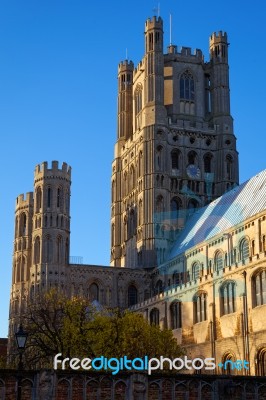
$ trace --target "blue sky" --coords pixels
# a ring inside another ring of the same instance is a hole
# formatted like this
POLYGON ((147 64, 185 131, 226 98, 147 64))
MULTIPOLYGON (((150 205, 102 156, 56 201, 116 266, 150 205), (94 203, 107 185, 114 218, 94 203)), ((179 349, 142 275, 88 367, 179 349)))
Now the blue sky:
MULTIPOLYGON (((45 160, 65 161, 72 166, 71 227, 71 255, 82 256, 85 263, 109 265, 110 172, 116 133, 117 80, 117 64, 127 56, 137 64, 143 56, 144 46, 143 32, 145 20, 154 15, 158 3, 153 0, 127 2, 93 2, 82 0, 23 0, 2 0, 0 6, 0 167, 1 190, 0 199, 0 268, 1 272, 0 289, 0 337, 7 337, 9 297, 11 280, 15 198, 18 194, 33 190, 33 173, 35 165, 45 160)), ((208 42, 210 34, 215 31, 224 30, 228 33, 230 45, 229 50, 231 97, 231 106, 240 157, 240 182, 245 180, 265 168, 264 152, 265 136, 264 118, 266 85, 263 72, 266 64, 265 37, 265 6, 263 1, 249 2, 245 0, 240 3, 227 0, 220 2, 192 0, 187 4, 170 0, 160 1, 160 14, 164 20, 165 48, 169 43, 169 14, 172 13, 172 42, 176 45, 202 49, 208 61, 208 42)))

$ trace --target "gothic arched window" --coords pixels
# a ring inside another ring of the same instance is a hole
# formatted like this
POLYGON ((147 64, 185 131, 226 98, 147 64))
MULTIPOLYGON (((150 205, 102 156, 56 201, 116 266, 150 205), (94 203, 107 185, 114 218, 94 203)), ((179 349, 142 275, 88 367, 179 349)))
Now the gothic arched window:
POLYGON ((20 257, 17 262, 16 265, 16 282, 20 282, 21 280, 21 272, 22 258, 20 257))
POLYGON ((141 225, 143 221, 143 204, 142 199, 139 200, 138 215, 138 225, 141 225))
POLYGON ((142 87, 140 86, 138 86, 135 92, 135 114, 137 115, 142 109, 142 87))
POLYGON ((123 191, 123 195, 126 196, 127 194, 128 189, 128 185, 127 172, 124 173, 123 188, 122 186, 123 191))
POLYGON ((47 207, 50 208, 52 204, 52 189, 49 187, 48 186, 47 193, 47 207))
POLYGON ((264 376, 265 378, 266 372, 266 349, 265 347, 261 349, 257 352, 256 361, 256 375, 259 376, 264 376))
POLYGON ((192 268, 192 280, 197 280, 200 276, 200 264, 198 262, 194 262, 196 263, 193 263, 192 268))
POLYGON ((235 311, 235 283, 231 281, 224 283, 222 287, 221 288, 220 292, 221 298, 220 296, 221 304, 221 315, 225 315, 227 314, 234 313, 235 311))
POLYGON ((225 374, 230 375, 234 373, 234 363, 235 358, 233 354, 229 352, 226 352, 222 358, 223 368, 223 374, 225 374))
POLYGON ((180 328, 182 327, 182 323, 181 306, 181 302, 179 301, 175 301, 171 304, 170 308, 171 324, 171 329, 175 329, 180 328))
POLYGON ((223 255, 221 251, 217 251, 216 255, 215 256, 215 270, 218 271, 222 270, 224 265, 223 260, 223 255))
POLYGON ((143 174, 143 156, 142 151, 140 151, 138 161, 138 175, 140 178, 143 174))
MULTIPOLYGON (((193 373, 196 375, 199 375, 204 373, 204 363, 201 359, 201 362, 198 358, 198 360, 194 362, 195 368, 196 368, 193 373)), ((205 397, 204 395, 206 392, 203 394, 203 393, 202 391, 203 397, 205 397)), ((199 358, 201 358, 200 356, 199 358)))
POLYGON ((181 75, 180 80, 180 98, 181 100, 194 101, 195 99, 195 88, 193 75, 187 70, 181 75))
POLYGON ((52 240, 49 234, 45 239, 45 257, 44 255, 45 262, 52 262, 53 256, 53 245, 52 240))
POLYGON ((34 246, 34 264, 36 264, 40 263, 40 239, 38 235, 35 239, 34 246))
POLYGON ((23 256, 21 260, 21 265, 20 278, 22 279, 19 279, 23 282, 26 278, 26 258, 23 256))
POLYGON ((155 286, 155 294, 159 294, 163 292, 163 284, 162 280, 158 280, 155 286))
POLYGON ((135 125, 136 129, 140 129, 141 127, 142 122, 141 119, 142 101, 142 87, 140 84, 136 89, 134 98, 135 106, 135 125))
POLYGON ((114 202, 116 198, 115 194, 116 188, 115 180, 113 180, 112 183, 112 200, 111 198, 112 202, 114 202))
POLYGON ((112 224, 111 231, 111 246, 113 247, 115 243, 115 226, 116 225, 112 224))
POLYGON ((36 212, 40 212, 40 210, 42 206, 42 191, 40 187, 38 187, 36 193, 36 212))
POLYGON ((135 170, 133 164, 130 169, 129 185, 129 189, 131 192, 134 188, 135 184, 135 170))
POLYGON ((201 322, 207 320, 207 295, 205 292, 201 292, 201 293, 196 294, 193 299, 194 307, 194 322, 196 323, 201 322))
POLYGON ((19 221, 18 216, 16 216, 15 223, 15 239, 17 237, 19 233, 18 230, 19 229, 18 226, 19 226, 18 221, 18 219, 19 221))
POLYGON ((62 199, 63 201, 62 196, 62 190, 63 189, 59 188, 57 190, 57 208, 60 208, 61 210, 62 206, 62 199))
POLYGON ((92 283, 89 288, 89 300, 91 301, 95 301, 93 300, 99 301, 99 288, 97 284, 96 283, 92 283))
POLYGON ((240 260, 243 261, 244 261, 249 258, 250 253, 249 248, 249 243, 248 239, 244 238, 240 243, 240 260))
POLYGON ((16 282, 20 282, 21 265, 22 264, 21 259, 21 257, 20 257, 17 262, 16 265, 16 282))
POLYGON ((134 209, 131 209, 129 214, 128 229, 128 238, 129 238, 133 237, 136 233, 136 217, 134 209))
POLYGON ((188 154, 188 164, 193 165, 197 163, 197 153, 194 151, 190 151, 188 154))
POLYGON ((60 236, 58 236, 56 241, 57 259, 57 263, 62 263, 63 259, 62 255, 63 251, 62 244, 62 237, 60 236))
POLYGON ((156 150, 156 169, 160 171, 162 170, 163 166, 163 149, 161 145, 159 145, 156 150))
POLYGON ((233 159, 231 155, 227 155, 226 158, 226 179, 231 180, 233 177, 232 170, 233 172, 233 159))
POLYGON ((253 276, 252 280, 253 288, 252 287, 253 293, 253 305, 254 307, 266 304, 266 270, 261 270, 253 276))
POLYGON ((178 272, 174 272, 173 275, 173 284, 175 285, 179 285, 181 282, 181 274, 178 272))
POLYGON ((20 236, 25 236, 26 234, 27 217, 25 213, 22 213, 20 217, 20 223, 19 221, 20 227, 20 236))
POLYGON ((206 154, 204 157, 204 172, 207 173, 211 173, 212 169, 212 155, 210 154, 206 154))
POLYGON ((129 307, 134 305, 137 304, 138 300, 138 292, 136 287, 133 284, 128 287, 128 305, 129 307))
POLYGON ((159 310, 157 308, 153 308, 150 312, 150 323, 158 326, 159 324, 159 310))
POLYGON ((196 210, 198 206, 198 204, 197 200, 193 199, 190 199, 188 203, 188 210, 192 211, 192 212, 196 210))
POLYGON ((179 162, 180 152, 177 150, 173 150, 171 153, 171 162, 172 170, 178 170, 179 168, 179 162))
POLYGON ((181 200, 179 198, 175 197, 173 198, 172 199, 170 205, 171 214, 171 218, 175 219, 178 218, 178 213, 181 207, 181 200))

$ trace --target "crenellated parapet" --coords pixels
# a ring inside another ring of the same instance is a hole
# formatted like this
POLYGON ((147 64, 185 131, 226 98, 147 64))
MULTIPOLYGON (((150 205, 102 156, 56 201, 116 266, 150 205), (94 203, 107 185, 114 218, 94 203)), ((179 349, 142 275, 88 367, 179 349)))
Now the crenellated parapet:
POLYGON ((171 45, 167 47, 167 53, 165 57, 167 61, 170 61, 172 56, 174 61, 184 61, 183 58, 187 58, 188 61, 193 62, 204 62, 204 56, 201 49, 193 49, 190 47, 183 47, 185 46, 180 47, 173 45, 171 45))
POLYGON ((210 58, 211 62, 216 63, 223 63, 227 64, 228 62, 228 42, 227 33, 222 31, 217 32, 219 33, 214 32, 210 37, 209 42, 209 46, 210 58))
POLYGON ((147 19, 145 25, 145 52, 146 54, 150 53, 157 52, 163 53, 163 22, 161 17, 155 17, 155 16, 151 19, 147 19))
POLYGON ((159 17, 153 16, 152 18, 148 18, 145 23, 145 32, 147 32, 149 30, 158 29, 162 29, 163 25, 163 21, 161 17, 159 17))
POLYGON ((71 167, 67 163, 63 162, 60 168, 58 161, 52 161, 51 167, 50 169, 47 162, 40 163, 35 167, 34 176, 34 203, 35 214, 43 214, 44 212, 69 214, 70 189, 71 181, 71 167))
POLYGON ((15 211, 15 252, 21 247, 23 247, 25 251, 29 245, 25 246, 20 245, 21 238, 26 237, 30 238, 32 231, 32 219, 34 203, 33 192, 29 192, 25 194, 27 195, 21 194, 16 198, 15 211))
POLYGON ((61 169, 58 165, 58 161, 52 161, 51 168, 48 167, 48 163, 46 162, 39 164, 35 167, 34 178, 34 183, 36 184, 39 180, 46 179, 63 179, 69 181, 71 180, 71 168, 67 163, 63 162, 61 169))
POLYGON ((210 37, 210 45, 218 42, 222 42, 227 43, 227 33, 222 31, 218 31, 220 32, 214 32, 210 37))
POLYGON ((132 71, 134 70, 134 65, 133 61, 130 60, 130 61, 126 59, 126 60, 120 62, 118 66, 118 73, 123 72, 125 72, 129 70, 132 71))
POLYGON ((20 194, 16 199, 15 211, 17 212, 21 210, 24 210, 28 208, 33 207, 34 200, 33 197, 33 192, 27 192, 25 196, 25 194, 20 194))

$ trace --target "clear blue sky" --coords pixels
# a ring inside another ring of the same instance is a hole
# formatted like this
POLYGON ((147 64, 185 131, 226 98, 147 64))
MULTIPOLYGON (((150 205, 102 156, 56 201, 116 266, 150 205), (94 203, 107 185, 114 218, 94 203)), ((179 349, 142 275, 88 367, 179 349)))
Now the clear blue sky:
MULTIPOLYGON (((0 337, 7 336, 9 298, 11 279, 15 199, 18 194, 33 190, 33 172, 35 165, 45 160, 65 161, 73 167, 73 178, 71 204, 71 255, 83 256, 85 263, 109 265, 110 172, 116 133, 117 80, 117 64, 126 57, 126 47, 130 58, 137 64, 143 56, 144 46, 143 32, 145 20, 154 15, 158 3, 153 0, 126 2, 71 0, 2 0, 0 6, 0 131, 1 135, 0 170, 1 189, 0 200, 0 308, 1 312, 0 337)), ((188 3, 166 0, 160 2, 160 13, 164 20, 165 46, 169 44, 169 14, 172 14, 173 25, 172 42, 177 45, 201 48, 208 61, 208 38, 213 31, 224 30, 229 34, 231 105, 240 156, 240 177, 241 182, 265 168, 265 102, 266 82, 264 75, 266 61, 265 38, 265 5, 262 0, 254 2, 225 0, 221 2, 192 0, 188 3)))

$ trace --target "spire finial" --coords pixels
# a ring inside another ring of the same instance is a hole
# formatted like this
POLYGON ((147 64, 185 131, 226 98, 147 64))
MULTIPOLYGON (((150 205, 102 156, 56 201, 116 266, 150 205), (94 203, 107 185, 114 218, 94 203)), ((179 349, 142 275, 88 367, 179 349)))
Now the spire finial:
POLYGON ((170 12, 170 47, 172 44, 172 16, 170 12))
POLYGON ((158 18, 159 18, 160 14, 160 4, 159 1, 157 7, 153 8, 153 12, 156 13, 158 18))

